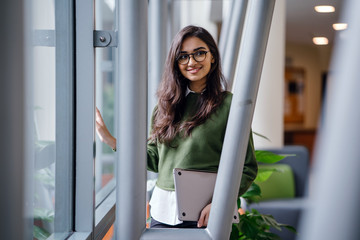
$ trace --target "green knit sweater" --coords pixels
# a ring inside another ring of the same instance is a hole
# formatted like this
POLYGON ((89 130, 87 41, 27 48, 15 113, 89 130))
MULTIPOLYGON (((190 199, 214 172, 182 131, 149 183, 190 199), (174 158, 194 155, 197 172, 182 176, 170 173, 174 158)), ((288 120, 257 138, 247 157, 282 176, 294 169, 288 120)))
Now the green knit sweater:
MULTIPOLYGON (((147 148, 147 158, 148 170, 159 173, 156 185, 165 190, 174 190, 173 169, 177 168, 197 170, 202 170, 212 172, 217 172, 219 164, 223 143, 232 97, 232 93, 227 93, 222 104, 218 108, 204 123, 194 128, 189 137, 184 137, 176 136, 169 145, 149 142, 147 148)), ((255 157, 252 136, 250 132, 249 142, 239 192, 239 196, 243 194, 248 188, 256 177, 257 171, 257 163, 255 157)), ((186 97, 184 114, 182 121, 188 119, 190 114, 194 112, 200 94, 191 93, 186 97)))

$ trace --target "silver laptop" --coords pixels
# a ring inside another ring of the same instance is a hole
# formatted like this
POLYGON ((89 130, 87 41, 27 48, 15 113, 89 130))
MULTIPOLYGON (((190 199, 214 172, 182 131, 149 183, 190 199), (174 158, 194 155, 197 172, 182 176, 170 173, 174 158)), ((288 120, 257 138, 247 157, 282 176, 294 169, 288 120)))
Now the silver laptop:
MULTIPOLYGON (((213 173, 201 171, 187 170, 176 168, 173 171, 174 177, 176 197, 177 200, 179 220, 184 221, 198 221, 201 212, 204 207, 210 203, 211 203, 216 179, 217 173, 213 173)), ((239 221, 238 209, 237 204, 235 204, 234 213, 232 219, 233 223, 238 223, 239 221)))

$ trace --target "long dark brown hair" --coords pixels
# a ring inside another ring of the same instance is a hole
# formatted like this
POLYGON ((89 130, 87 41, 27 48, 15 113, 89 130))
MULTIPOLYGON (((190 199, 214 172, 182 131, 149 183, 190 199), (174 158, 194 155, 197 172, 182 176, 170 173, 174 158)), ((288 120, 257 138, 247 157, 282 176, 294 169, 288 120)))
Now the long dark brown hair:
POLYGON ((213 38, 209 32, 203 28, 195 26, 187 26, 177 33, 172 43, 168 54, 162 79, 157 92, 158 100, 158 104, 154 114, 152 126, 152 131, 150 136, 150 140, 162 143, 170 143, 177 134, 181 132, 183 136, 189 136, 193 128, 205 122, 223 101, 225 94, 226 83, 221 68, 221 63, 219 51, 213 38), (185 95, 189 80, 184 77, 181 73, 177 62, 177 58, 180 54, 181 47, 184 40, 189 37, 197 37, 207 44, 215 61, 211 64, 211 68, 207 76, 205 91, 202 93, 197 105, 197 110, 192 117, 184 122, 180 122, 183 116, 184 111, 185 95))

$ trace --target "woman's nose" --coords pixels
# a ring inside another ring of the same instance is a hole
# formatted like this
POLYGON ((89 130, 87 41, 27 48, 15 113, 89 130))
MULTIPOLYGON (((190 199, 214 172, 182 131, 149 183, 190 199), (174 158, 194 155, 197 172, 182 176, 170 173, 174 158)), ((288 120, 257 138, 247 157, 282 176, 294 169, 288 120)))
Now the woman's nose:
POLYGON ((191 55, 190 54, 189 59, 188 65, 191 66, 196 64, 197 62, 195 60, 193 55, 191 55))

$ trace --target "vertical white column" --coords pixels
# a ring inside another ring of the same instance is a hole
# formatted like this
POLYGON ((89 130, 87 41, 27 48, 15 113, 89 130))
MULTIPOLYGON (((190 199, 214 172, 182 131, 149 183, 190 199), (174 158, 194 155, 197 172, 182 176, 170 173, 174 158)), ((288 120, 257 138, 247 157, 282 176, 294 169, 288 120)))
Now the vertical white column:
POLYGON ((248 0, 237 0, 232 3, 231 18, 229 22, 228 31, 227 36, 226 34, 227 39, 223 39, 226 44, 223 54, 224 56, 222 57, 223 71, 226 81, 227 81, 229 90, 231 91, 234 80, 236 69, 238 57, 242 36, 247 6, 248 4, 248 0))
POLYGON ((146 212, 146 155, 147 123, 146 119, 147 107, 147 67, 148 61, 147 36, 148 32, 147 27, 147 22, 148 0, 118 0, 118 12, 119 42, 117 55, 119 60, 118 66, 119 95, 115 98, 119 105, 119 110, 117 136, 117 159, 118 163, 116 171, 116 218, 115 229, 116 239, 140 239, 141 234, 145 230, 146 212))
POLYGON ((181 12, 180 5, 180 1, 168 0, 167 1, 167 33, 166 46, 166 50, 168 50, 175 35, 180 27, 180 18, 181 12))
POLYGON ((167 51, 167 36, 168 4, 167 0, 150 0, 149 3, 149 46, 148 50, 149 54, 149 65, 148 73, 149 71, 148 88, 148 120, 150 120, 153 109, 157 103, 157 99, 156 94, 158 86, 161 80, 167 51))
POLYGON ((257 100, 252 125, 253 131, 261 134, 272 140, 270 141, 255 135, 254 138, 254 142, 255 148, 281 148, 283 145, 283 135, 284 123, 283 119, 284 97, 284 68, 285 46, 285 36, 286 0, 276 0, 272 22, 262 73, 257 100))
POLYGON ((325 239, 329 240, 344 239, 358 239, 360 235, 359 220, 360 184, 360 150, 359 146, 360 140, 360 110, 359 106, 360 98, 359 92, 360 86, 360 74, 359 70, 360 54, 360 46, 358 42, 360 35, 360 29, 357 25, 360 21, 360 2, 356 0, 348 0, 345 5, 341 20, 347 23, 349 27, 342 37, 338 35, 331 65, 331 84, 328 89, 323 116, 323 122, 316 145, 312 183, 308 208, 301 221, 302 227, 299 231, 299 239, 310 240, 325 239))
POLYGON ((244 164, 249 135, 260 79, 271 22, 275 0, 257 0, 249 2, 241 47, 238 64, 238 71, 237 80, 234 89, 234 93, 230 110, 227 128, 224 141, 219 168, 213 198, 208 227, 209 232, 213 239, 220 240, 229 238, 231 227, 231 215, 236 201, 244 164))
MULTIPOLYGON (((223 19, 221 29, 218 46, 222 59, 224 59, 225 55, 225 51, 228 39, 229 31, 230 27, 230 21, 232 18, 235 2, 237 0, 231 0, 230 6, 226 14, 222 13, 223 19)), ((222 4, 229 4, 224 2, 223 2, 222 4)), ((223 11, 224 13, 224 8, 223 11)))

